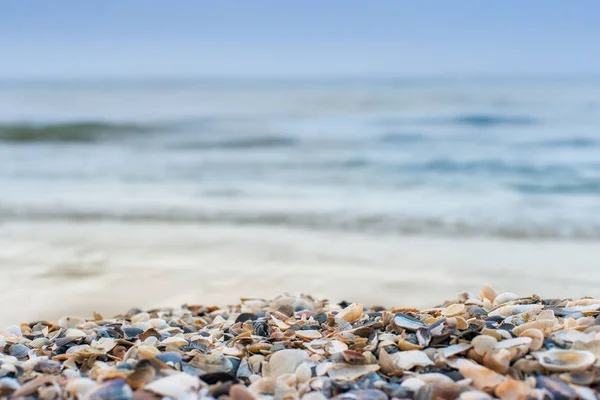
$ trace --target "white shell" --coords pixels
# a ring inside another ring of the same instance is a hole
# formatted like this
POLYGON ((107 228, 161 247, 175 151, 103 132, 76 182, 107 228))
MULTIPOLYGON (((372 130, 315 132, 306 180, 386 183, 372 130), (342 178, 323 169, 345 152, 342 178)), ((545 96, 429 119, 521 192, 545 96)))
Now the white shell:
POLYGON ((185 373, 178 373, 154 381, 145 385, 144 389, 151 391, 160 395, 176 399, 182 399, 190 392, 199 388, 200 384, 200 380, 196 377, 185 373))
POLYGON ((541 365, 546 369, 550 371, 575 371, 585 369, 593 365, 596 359, 596 358, 592 352, 584 350, 559 350, 555 349, 536 354, 541 365))

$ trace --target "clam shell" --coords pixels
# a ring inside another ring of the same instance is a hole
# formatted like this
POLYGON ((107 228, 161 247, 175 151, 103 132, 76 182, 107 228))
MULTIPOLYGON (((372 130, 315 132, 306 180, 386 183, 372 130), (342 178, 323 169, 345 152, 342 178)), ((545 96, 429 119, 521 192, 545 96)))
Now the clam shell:
POLYGON ((362 316, 363 308, 363 304, 352 303, 337 314, 337 318, 342 319, 347 322, 354 322, 362 316))
POLYGON ((40 349, 45 346, 49 345, 51 343, 48 339, 44 337, 40 337, 40 338, 35 339, 30 342, 29 345, 31 348, 40 349))
POLYGON ((550 371, 562 372, 567 371, 576 371, 583 370, 593 365, 596 360, 594 354, 589 351, 583 350, 561 350, 555 349, 536 354, 537 357, 541 365, 546 369, 550 371))
POLYGON ((233 365, 231 361, 226 357, 220 354, 215 353, 210 355, 198 354, 188 363, 192 366, 203 370, 207 373, 225 372, 225 373, 229 372, 233 369, 233 365))
POLYGON ((265 376, 275 377, 276 378, 284 374, 294 373, 297 367, 305 360, 309 357, 308 353, 306 351, 297 349, 284 349, 286 350, 281 350, 271 355, 265 367, 265 376))
POLYGON ((488 352, 495 348, 498 342, 496 338, 492 336, 486 335, 479 335, 472 340, 471 343, 475 352, 480 355, 483 356, 488 352))
POLYGON ((30 349, 29 347, 23 344, 15 344, 10 346, 7 353, 14 357, 19 358, 23 358, 27 356, 30 349))
POLYGON ((322 337, 322 335, 319 331, 315 330, 300 330, 296 331, 296 337, 306 340, 311 340, 318 339, 322 337))
POLYGON ((526 397, 532 390, 532 388, 522 381, 517 380, 510 378, 499 384, 495 390, 495 395, 501 399, 520 399, 526 397))
POLYGON ((149 383, 144 386, 144 389, 163 396, 175 399, 182 399, 200 388, 200 381, 197 377, 184 373, 178 373, 154 381, 149 383))
POLYGON ((484 391, 491 391, 506 379, 504 376, 497 373, 492 370, 467 360, 463 360, 457 364, 460 373, 467 379, 471 379, 473 386, 477 389, 484 391))
POLYGON ((465 309, 465 305, 463 304, 458 303, 456 304, 452 304, 445 308, 441 311, 441 315, 447 317, 451 317, 459 315, 463 313, 465 309))
POLYGON ((482 300, 485 299, 490 300, 488 301, 493 302, 497 294, 496 292, 490 284, 484 284, 481 289, 480 292, 480 297, 482 300))
POLYGON ((529 329, 535 328, 543 332, 546 337, 551 333, 554 326, 555 320, 537 320, 519 325, 512 330, 513 333, 518 336, 523 332, 529 329))
POLYGON ((161 344, 166 345, 168 345, 176 347, 182 347, 188 345, 188 341, 185 338, 176 336, 172 336, 167 338, 162 341, 161 340, 161 344))

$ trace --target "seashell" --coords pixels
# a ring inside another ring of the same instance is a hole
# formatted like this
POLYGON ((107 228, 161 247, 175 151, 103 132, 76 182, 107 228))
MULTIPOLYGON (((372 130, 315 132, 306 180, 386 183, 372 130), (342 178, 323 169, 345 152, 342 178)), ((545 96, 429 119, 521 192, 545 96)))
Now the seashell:
POLYGON ((315 330, 299 330, 297 331, 296 332, 296 337, 297 337, 304 340, 311 340, 318 339, 322 337, 322 335, 319 331, 315 330))
POLYGON ((30 350, 31 349, 27 346, 23 344, 14 344, 10 346, 8 350, 8 354, 18 359, 22 358, 27 357, 30 350))
POLYGON ((127 377, 126 382, 132 389, 136 390, 144 387, 148 383, 153 381, 156 375, 155 370, 151 363, 148 361, 140 361, 134 370, 132 374, 127 377))
POLYGON ((276 378, 284 374, 294 373, 297 367, 305 360, 309 357, 308 353, 306 351, 297 349, 286 349, 273 353, 270 357, 267 364, 265 366, 265 374, 263 375, 276 378))
POLYGON ((84 338, 88 335, 86 333, 81 330, 73 328, 69 328, 65 333, 65 337, 69 338, 73 338, 75 339, 80 338, 84 338))
POLYGON ((161 361, 166 364, 175 366, 183 364, 182 363, 182 358, 178 353, 174 352, 163 352, 157 355, 156 354, 156 359, 161 361))
POLYGON ((66 391, 73 396, 81 398, 89 392, 98 385, 95 381, 89 378, 78 377, 71 379, 69 379, 65 387, 66 391))
POLYGON ((415 331, 420 328, 425 328, 426 326, 422 321, 418 319, 402 313, 396 313, 394 317, 394 324, 399 327, 403 328, 407 330, 415 331))
POLYGON ((471 361, 460 359, 461 361, 456 364, 460 373, 467 379, 471 379, 473 386, 477 389, 484 391, 491 391, 506 379, 505 377, 483 366, 481 366, 471 361))
POLYGON ((188 397, 192 393, 199 389, 200 385, 200 381, 197 377, 184 373, 176 373, 176 374, 161 378, 145 385, 144 389, 163 396, 175 399, 182 399, 188 397))
POLYGON ((545 390, 547 392, 551 395, 553 399, 577 399, 577 393, 565 383, 559 380, 548 377, 542 376, 536 376, 536 388, 545 390))
POLYGON ((530 343, 529 347, 531 351, 538 351, 542 348, 544 341, 544 335, 542 331, 536 328, 529 328, 520 333, 520 337, 528 337, 532 339, 531 343, 530 343))
POLYGON ((512 331, 514 335, 520 336, 521 333, 529 329, 535 328, 543 332, 545 336, 549 336, 554 326, 554 320, 538 320, 522 324, 516 327, 512 331))
POLYGON ((163 329, 168 327, 168 326, 167 322, 163 319, 159 318, 152 318, 147 321, 148 322, 152 325, 153 328, 158 329, 163 329))
POLYGON ((507 349, 513 347, 521 346, 525 346, 528 348, 532 341, 533 340, 529 337, 518 337, 516 338, 508 339, 498 342, 495 346, 496 349, 507 349))
POLYGON ((489 395, 486 393, 479 391, 474 391, 468 391, 461 393, 461 395, 456 399, 459 400, 492 400, 493 398, 489 395))
POLYGON ((489 300, 492 303, 497 295, 496 292, 490 284, 484 284, 480 290, 480 297, 482 300, 485 299, 489 300))
POLYGON ((415 377, 427 384, 451 383, 455 382, 449 377, 448 376, 441 373, 426 373, 422 374, 419 374, 415 377))
POLYGON ((312 377, 312 373, 311 369, 308 364, 304 363, 302 363, 296 368, 295 373, 298 382, 303 383, 309 381, 312 377))
POLYGON ((363 304, 352 303, 337 314, 336 317, 350 323, 355 321, 362 316, 363 308, 363 304))
POLYGON ((77 328, 77 327, 86 323, 86 320, 82 318, 73 316, 67 316, 60 318, 58 321, 58 326, 64 329, 77 328))
POLYGON ((496 306, 501 305, 510 301, 512 301, 516 300, 520 298, 520 296, 516 294, 508 292, 503 292, 505 293, 498 294, 493 301, 493 305, 496 306))
POLYGON ((479 335, 472 340, 471 343, 475 352, 480 355, 483 356, 490 351, 495 348, 498 342, 496 338, 492 336, 484 335, 479 335))
POLYGON ((249 387, 250 391, 262 394, 274 394, 276 381, 273 377, 264 377, 252 383, 249 387))
POLYGON ((447 358, 452 357, 465 352, 466 351, 472 348, 472 344, 466 343, 460 343, 458 344, 452 345, 444 348, 443 350, 443 354, 445 358, 447 358))
POLYGON ((165 339, 161 341, 162 346, 163 345, 168 345, 176 347, 182 347, 188 345, 188 341, 185 338, 177 336, 173 336, 165 339))
POLYGON ((417 378, 407 378, 409 379, 405 379, 401 384, 401 387, 411 392, 416 393, 418 392, 421 387, 425 386, 425 382, 417 378))
POLYGON ((229 390, 229 397, 233 400, 254 400, 255 398, 253 394, 243 385, 239 384, 236 384, 231 386, 229 390))
POLYGON ((154 359, 156 355, 160 353, 160 349, 159 351, 155 346, 141 345, 137 347, 137 352, 141 359, 142 358, 154 359))
POLYGON ((562 350, 554 349, 536 354, 537 357, 541 365, 546 369, 550 371, 562 372, 567 371, 577 371, 585 369, 593 365, 596 360, 596 358, 593 353, 585 350, 562 350))
POLYGON ((398 341, 397 346, 400 350, 405 350, 403 351, 412 350, 420 350, 424 348, 423 346, 416 344, 410 342, 402 338, 401 337, 398 341))
POLYGON ((432 365, 434 364, 425 352, 416 350, 412 350, 408 351, 404 351, 395 353, 389 355, 397 369, 405 370, 409 370, 417 366, 421 366, 422 367, 432 365))
POLYGON ((445 308, 441 311, 441 315, 445 317, 451 317, 459 315, 463 313, 465 309, 465 305, 463 304, 458 303, 456 304, 452 304, 445 308))
POLYGON ((483 358, 483 362, 484 366, 492 370, 501 374, 506 374, 510 366, 511 358, 512 356, 510 351, 504 348, 500 349, 495 349, 486 353, 483 358))
POLYGON ((501 306, 492 311, 487 315, 491 317, 496 316, 506 317, 519 314, 535 312, 539 311, 543 309, 543 305, 539 304, 530 304, 526 305, 509 305, 501 306))
POLYGON ((361 353, 356 351, 350 350, 344 350, 346 351, 342 352, 342 356, 345 362, 349 364, 361 364, 365 363, 366 357, 361 353))
POLYGON ((578 342, 587 343, 596 340, 596 333, 593 332, 589 333, 585 333, 575 330, 564 330, 553 333, 553 338, 561 340, 567 342, 573 342, 571 343, 578 342))
POLYGON ((580 312, 584 314, 588 313, 592 313, 600 309, 600 304, 591 304, 587 305, 578 305, 570 307, 565 307, 561 309, 563 312, 568 313, 573 313, 580 312))
POLYGON ((212 373, 223 372, 227 373, 234 369, 231 360, 221 354, 214 353, 209 355, 200 354, 196 355, 189 363, 191 366, 201 369, 207 373, 212 373))
POLYGON ((131 398, 133 393, 130 387, 125 383, 123 379, 114 379, 106 382, 97 386, 93 389, 87 392, 85 398, 91 400, 102 400, 125 399, 131 398))
POLYGON ((360 377, 369 373, 375 372, 380 369, 379 365, 374 364, 356 365, 349 364, 343 363, 336 363, 331 366, 327 371, 328 376, 333 379, 352 380, 358 379, 360 377))
POLYGON ((331 340, 325 345, 325 349, 330 355, 333 354, 341 352, 348 349, 348 345, 340 341, 336 340, 331 340))
POLYGON ((468 322, 462 317, 458 316, 454 318, 456 319, 456 325, 457 329, 462 330, 464 330, 468 328, 469 326, 468 322))
MULTIPOLYGON (((490 336, 494 338, 498 341, 504 339, 503 332, 506 332, 502 330, 491 329, 487 328, 483 328, 480 333, 484 336, 490 336)), ((509 336, 510 338, 510 333, 509 336)))
POLYGON ((384 347, 382 347, 379 352, 379 364, 381 368, 381 371, 387 374, 390 374, 394 372, 398 369, 396 366, 395 362, 392 358, 387 352, 384 347))
POLYGON ((327 400, 327 397, 323 394, 320 392, 314 391, 304 394, 301 399, 302 400, 327 400))
POLYGON ((503 400, 515 399, 515 400, 524 398, 531 392, 532 388, 522 381, 517 380, 510 378, 501 383, 497 386, 494 393, 498 397, 503 400))
POLYGON ((2 397, 4 398, 8 393, 11 393, 21 388, 21 386, 19 382, 15 379, 10 377, 2 377, 4 378, 0 378, 0 393, 2 393, 2 397))
POLYGON ((29 343, 29 345, 31 348, 40 349, 47 345, 51 344, 50 340, 44 337, 40 337, 33 340, 29 343))

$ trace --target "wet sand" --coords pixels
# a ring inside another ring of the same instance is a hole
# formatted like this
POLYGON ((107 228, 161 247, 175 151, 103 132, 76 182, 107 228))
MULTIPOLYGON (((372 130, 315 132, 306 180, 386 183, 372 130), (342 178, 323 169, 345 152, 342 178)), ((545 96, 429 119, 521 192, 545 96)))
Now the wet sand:
POLYGON ((432 306, 465 290, 477 292, 483 282, 489 282, 499 290, 525 294, 534 293, 548 297, 600 296, 600 245, 593 241, 519 241, 484 238, 444 238, 361 235, 336 232, 328 233, 273 228, 96 222, 9 222, 0 224, 0 299, 4 305, 0 318, 1 325, 68 315, 90 316, 93 310, 108 316, 136 307, 147 308, 194 303, 223 305, 237 302, 240 297, 273 297, 282 293, 310 293, 318 297, 392 306, 397 305, 421 307, 432 306))

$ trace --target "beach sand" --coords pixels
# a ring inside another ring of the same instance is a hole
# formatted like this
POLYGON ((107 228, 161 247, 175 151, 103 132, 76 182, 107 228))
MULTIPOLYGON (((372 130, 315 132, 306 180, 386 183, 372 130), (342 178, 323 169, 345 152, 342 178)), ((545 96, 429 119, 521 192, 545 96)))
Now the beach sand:
POLYGON ((535 293, 546 297, 593 296, 600 297, 600 247, 595 242, 543 241, 513 241, 504 239, 411 237, 349 234, 337 232, 323 233, 275 228, 181 224, 144 224, 109 222, 8 222, 0 224, 0 266, 2 273, 0 284, 0 299, 4 305, 0 318, 1 325, 70 315, 90 316, 93 310, 110 317, 133 307, 147 308, 197 303, 224 305, 237 302, 241 297, 271 298, 282 293, 308 293, 325 298, 391 306, 397 305, 427 307, 455 297, 462 289, 477 292, 483 282, 489 282, 499 290, 525 294, 535 293))

